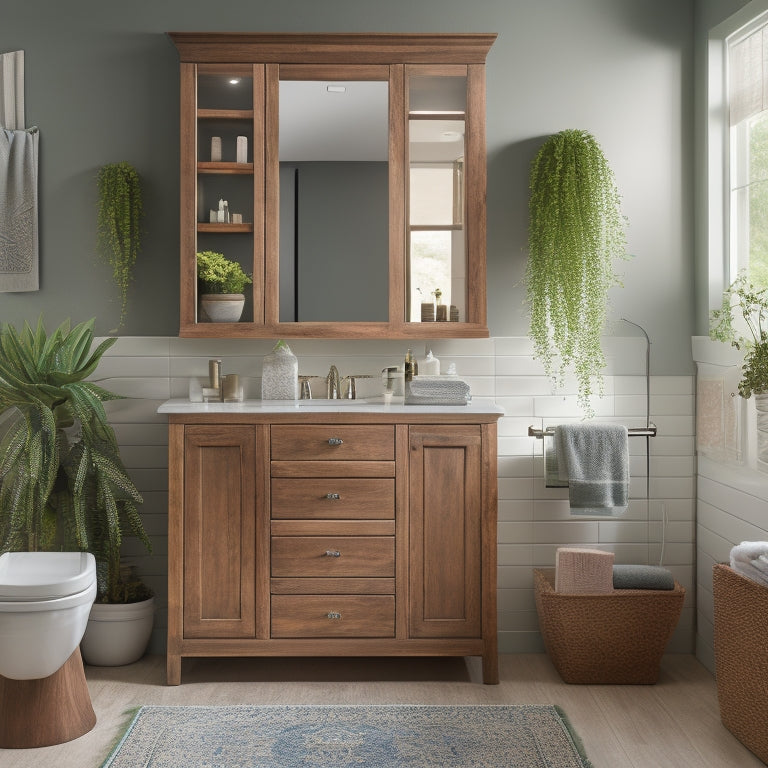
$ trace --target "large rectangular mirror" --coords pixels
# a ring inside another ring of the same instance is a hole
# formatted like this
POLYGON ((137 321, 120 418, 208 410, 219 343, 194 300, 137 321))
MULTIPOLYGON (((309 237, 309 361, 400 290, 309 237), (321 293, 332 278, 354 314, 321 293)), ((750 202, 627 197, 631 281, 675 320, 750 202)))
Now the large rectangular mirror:
POLYGON ((388 81, 342 80, 288 80, 280 78, 279 89, 279 322, 387 322, 389 310, 388 273, 389 106, 388 81))

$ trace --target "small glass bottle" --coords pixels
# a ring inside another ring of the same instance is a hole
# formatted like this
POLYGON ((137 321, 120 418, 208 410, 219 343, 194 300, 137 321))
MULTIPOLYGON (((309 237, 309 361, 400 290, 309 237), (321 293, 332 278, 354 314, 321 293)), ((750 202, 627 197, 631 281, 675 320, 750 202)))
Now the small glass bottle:
POLYGON ((405 381, 410 381, 414 376, 418 375, 418 363, 414 357, 411 349, 408 349, 406 354, 404 363, 405 381))

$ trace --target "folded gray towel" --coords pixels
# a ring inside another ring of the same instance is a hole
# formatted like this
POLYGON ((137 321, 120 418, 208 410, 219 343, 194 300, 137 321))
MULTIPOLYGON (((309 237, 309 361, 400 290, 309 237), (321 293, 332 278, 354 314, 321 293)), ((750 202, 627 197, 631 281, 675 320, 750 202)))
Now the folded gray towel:
POLYGON ((663 590, 673 590, 675 585, 672 573, 663 567, 647 565, 632 565, 614 564, 613 569, 613 589, 640 589, 663 590))
POLYGON ((568 481, 571 514, 605 516, 622 514, 626 510, 628 502, 629 470, 628 434, 626 426, 615 424, 581 423, 555 426, 555 437, 560 479, 568 481))

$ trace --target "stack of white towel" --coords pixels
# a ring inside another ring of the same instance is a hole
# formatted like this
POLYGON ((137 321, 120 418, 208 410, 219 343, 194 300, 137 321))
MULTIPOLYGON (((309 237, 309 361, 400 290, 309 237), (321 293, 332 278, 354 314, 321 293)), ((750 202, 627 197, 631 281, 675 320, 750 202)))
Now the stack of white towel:
POLYGON ((746 541, 733 547, 730 554, 730 565, 733 570, 754 581, 768 586, 768 542, 759 541, 755 542, 746 541))

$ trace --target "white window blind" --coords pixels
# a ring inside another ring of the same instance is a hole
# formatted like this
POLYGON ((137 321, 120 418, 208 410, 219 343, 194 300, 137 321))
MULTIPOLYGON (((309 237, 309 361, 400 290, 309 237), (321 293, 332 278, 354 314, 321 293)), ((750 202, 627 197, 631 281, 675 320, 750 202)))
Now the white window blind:
POLYGON ((728 69, 730 123, 732 126, 768 108, 768 24, 764 23, 746 36, 729 44, 728 69))

